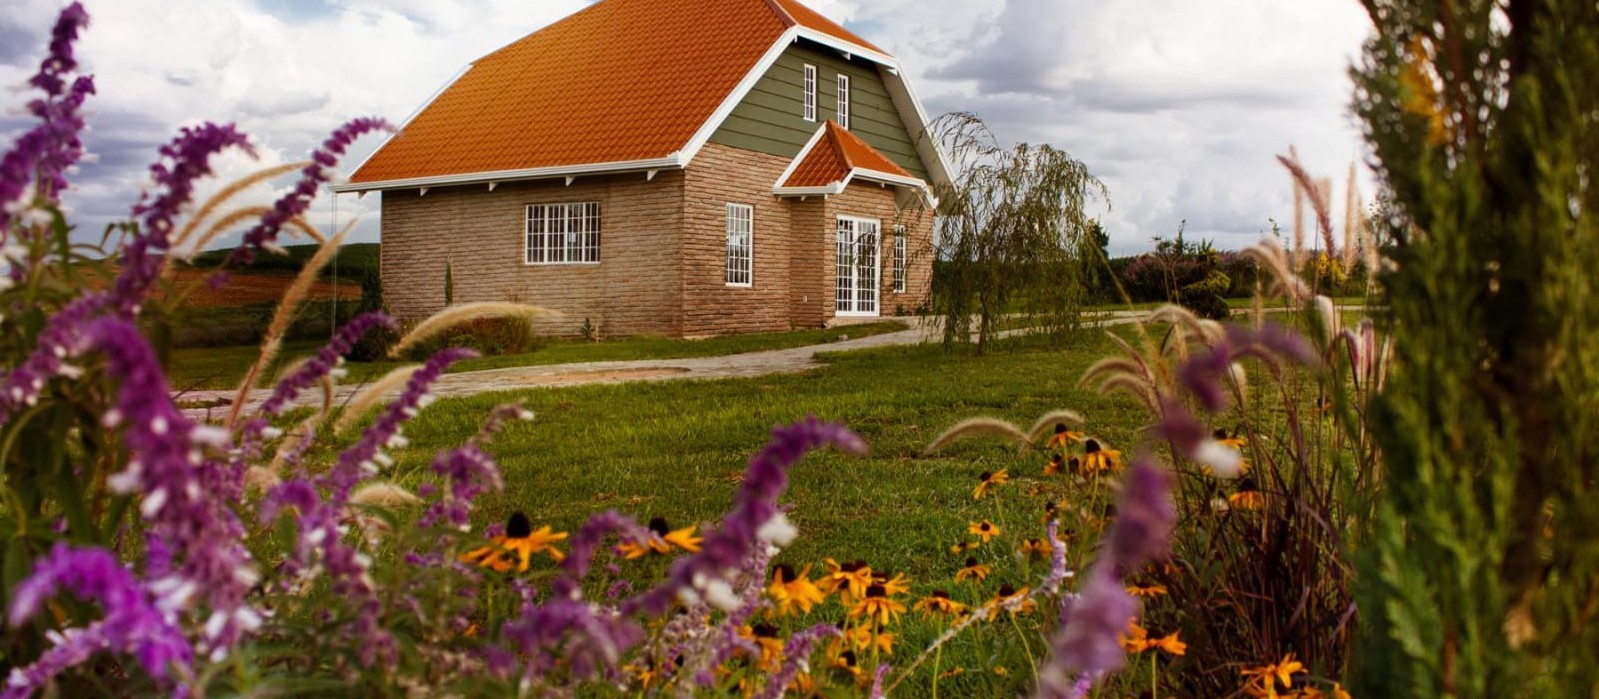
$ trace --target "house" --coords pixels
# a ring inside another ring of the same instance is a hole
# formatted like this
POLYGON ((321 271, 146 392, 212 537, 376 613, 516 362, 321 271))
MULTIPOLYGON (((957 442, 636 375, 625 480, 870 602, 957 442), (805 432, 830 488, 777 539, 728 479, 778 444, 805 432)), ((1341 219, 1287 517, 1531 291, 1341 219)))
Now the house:
POLYGON ((373 154, 337 191, 381 194, 382 278, 389 309, 403 319, 421 318, 443 308, 446 267, 450 267, 455 302, 511 300, 548 307, 564 314, 540 330, 574 334, 586 319, 606 335, 656 334, 686 336, 786 330, 903 312, 922 304, 930 287, 933 191, 948 178, 946 162, 925 133, 928 119, 894 57, 794 0, 603 0, 473 62, 373 154))

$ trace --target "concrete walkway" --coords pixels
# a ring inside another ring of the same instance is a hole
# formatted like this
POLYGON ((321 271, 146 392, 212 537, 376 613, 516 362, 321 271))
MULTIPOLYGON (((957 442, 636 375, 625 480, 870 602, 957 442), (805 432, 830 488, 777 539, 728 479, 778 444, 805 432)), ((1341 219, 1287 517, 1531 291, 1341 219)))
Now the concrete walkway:
MULTIPOLYGON (((582 385, 679 380, 710 380, 805 372, 825 365, 815 359, 817 354, 942 341, 942 331, 936 324, 915 324, 903 330, 859 338, 793 348, 694 358, 591 362, 504 368, 447 374, 434 383, 431 391, 439 397, 463 397, 492 392, 582 385)), ((184 404, 210 404, 222 407, 188 408, 184 412, 193 419, 206 420, 223 416, 234 396, 234 391, 194 391, 175 397, 184 404)), ((1134 323, 1148 316, 1148 311, 1112 311, 1092 314, 1086 324, 1102 327, 1134 323)), ((244 414, 250 414, 271 395, 268 389, 253 390, 244 414)), ((336 388, 334 404, 341 405, 364 386, 346 385, 336 388)), ((319 389, 304 392, 293 405, 314 406, 323 398, 319 389)), ((1005 337, 1021 331, 1000 332, 1005 337)))

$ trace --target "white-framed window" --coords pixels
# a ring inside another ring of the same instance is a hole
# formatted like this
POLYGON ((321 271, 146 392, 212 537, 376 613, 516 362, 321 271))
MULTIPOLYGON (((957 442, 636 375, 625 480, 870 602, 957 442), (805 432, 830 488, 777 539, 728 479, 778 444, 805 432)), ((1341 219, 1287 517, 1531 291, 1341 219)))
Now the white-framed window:
POLYGON ((879 240, 880 220, 849 216, 837 216, 835 316, 879 316, 879 240))
POLYGON ((753 253, 753 206, 729 203, 727 205, 725 282, 727 286, 740 287, 750 287, 752 283, 753 253))
POLYGON ((600 205, 596 202, 536 204, 527 206, 525 245, 525 263, 529 265, 546 264, 596 264, 600 262, 600 238, 601 228, 600 205))
POLYGON ((846 129, 850 129, 850 76, 840 73, 837 78, 837 117, 838 125, 846 129))
POLYGON ((897 293, 905 293, 907 286, 906 272, 907 266, 907 250, 906 227, 897 225, 894 229, 892 273, 893 291, 897 293))
POLYGON ((807 64, 803 68, 803 118, 809 122, 815 122, 817 118, 817 84, 818 74, 816 66, 807 64))

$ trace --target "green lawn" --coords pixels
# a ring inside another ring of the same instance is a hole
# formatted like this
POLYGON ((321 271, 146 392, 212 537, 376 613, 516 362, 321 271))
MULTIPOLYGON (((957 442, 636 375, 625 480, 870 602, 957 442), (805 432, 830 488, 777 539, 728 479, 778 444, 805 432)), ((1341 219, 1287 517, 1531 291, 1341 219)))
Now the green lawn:
MULTIPOLYGON (((647 336, 599 342, 556 340, 531 353, 485 357, 456 364, 452 371, 466 371, 509 367, 563 364, 580 362, 686 358, 727 355, 828 343, 901 330, 906 327, 902 321, 884 321, 873 323, 817 330, 718 337, 701 340, 686 340, 647 336)), ((169 377, 174 390, 235 389, 249 366, 259 355, 259 346, 250 345, 207 348, 185 348, 176 350, 172 356, 169 377)), ((269 385, 278 368, 290 361, 316 352, 324 343, 317 341, 286 342, 279 359, 263 379, 261 386, 269 385)), ((399 362, 350 363, 347 383, 359 383, 373 379, 403 364, 399 362)))
MULTIPOLYGON (((716 520, 727 508, 749 455, 763 444, 771 427, 811 415, 846 422, 871 444, 871 456, 858 459, 831 453, 814 454, 792 471, 792 486, 784 499, 802 536, 778 561, 821 568, 824 559, 864 559, 876 569, 904 572, 915 581, 913 600, 938 587, 971 604, 991 598, 1001 584, 1034 585, 1048 563, 1020 564, 1012 553, 1022 537, 1043 537, 1043 503, 1052 498, 1073 508, 1065 523, 1080 532, 1072 542, 1072 560, 1079 563, 1089 555, 1107 491, 1041 473, 1046 457, 984 439, 961 443, 939 458, 919 455, 919 450, 946 427, 963 418, 993 414, 1025 425, 1049 410, 1070 406, 1090 419, 1089 432, 1126 448, 1146 416, 1131 400, 1102 398, 1075 386, 1081 371, 1114 348, 1101 332, 1088 332, 1063 349, 1049 349, 1011 341, 987 358, 945 353, 939 346, 900 347, 827 355, 829 367, 800 375, 706 382, 678 382, 540 390, 439 401, 406 429, 412 445, 397 455, 397 481, 415 486, 438 450, 457 445, 476 430, 483 416, 497 404, 520 398, 539 415, 535 423, 511 425, 490 447, 506 474, 506 492, 482 499, 481 524, 499 520, 516 510, 570 532, 595 511, 614 507, 643 519, 662 515, 675 527, 716 520), (1005 537, 970 553, 952 555, 948 546, 967 537, 967 523, 988 518, 1001 527, 1005 537), (993 565, 995 574, 982 584, 953 585, 952 576, 969 554, 993 565), (1012 479, 995 497, 974 503, 972 493, 981 472, 1009 468, 1012 479)), ((1021 631, 1008 622, 984 626, 956 640, 944 654, 943 670, 963 666, 965 673, 940 682, 944 696, 1012 696, 1032 681, 1020 632, 1036 655, 1043 641, 1037 616, 1021 619, 1021 631)), ((891 663, 903 667, 943 629, 907 613, 891 663)), ((843 611, 835 600, 806 618, 786 623, 791 630, 820 621, 840 622, 843 611)), ((931 673, 925 667, 896 695, 924 696, 931 673)), ((661 569, 629 563, 623 575, 649 577, 661 569)))

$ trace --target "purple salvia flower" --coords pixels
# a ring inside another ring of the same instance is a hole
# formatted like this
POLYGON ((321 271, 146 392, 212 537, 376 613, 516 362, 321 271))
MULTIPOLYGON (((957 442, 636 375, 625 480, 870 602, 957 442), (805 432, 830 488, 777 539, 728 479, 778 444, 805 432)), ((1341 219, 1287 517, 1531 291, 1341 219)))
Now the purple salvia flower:
POLYGON ((869 694, 870 699, 883 699, 884 695, 884 681, 892 667, 887 663, 880 664, 875 673, 874 678, 869 694))
POLYGON ((195 127, 184 127, 177 138, 160 149, 161 159, 150 167, 152 180, 165 191, 152 199, 147 193, 133 209, 133 217, 141 222, 141 232, 122 247, 121 267, 114 293, 118 310, 125 314, 135 314, 164 267, 175 220, 182 208, 193 199, 195 182, 212 173, 210 158, 230 147, 240 148, 253 156, 254 150, 247 138, 233 126, 205 123, 195 127))
POLYGON ((526 676, 531 677, 545 673, 556 664, 556 658, 551 653, 559 652, 559 659, 567 663, 575 677, 588 678, 603 670, 615 670, 625 652, 644 640, 644 630, 611 609, 578 600, 555 598, 541 605, 529 605, 524 608, 519 618, 506 624, 502 631, 502 637, 527 659, 526 676))
POLYGON ((67 188, 66 171, 82 157, 83 147, 80 136, 85 124, 79 111, 86 98, 95 91, 93 79, 82 75, 68 82, 78 65, 72 48, 80 31, 88 24, 88 15, 81 5, 75 2, 62 10, 53 29, 49 55, 42 61, 39 70, 29 81, 30 85, 44 92, 44 97, 30 102, 27 109, 41 122, 18 139, 13 148, 0 157, 0 243, 8 242, 11 214, 33 203, 21 200, 32 182, 38 182, 37 194, 50 204, 58 202, 60 193, 67 188))
POLYGON ((43 690, 55 678, 70 669, 86 662, 99 652, 111 650, 111 646, 105 635, 103 622, 97 622, 85 627, 62 631, 54 646, 46 650, 31 666, 13 668, 4 685, 0 687, 0 699, 28 699, 43 690))
MULTIPOLYGON (((41 671, 34 673, 46 680, 68 667, 63 661, 83 662, 95 650, 103 649, 131 653, 151 677, 166 679, 174 668, 179 678, 189 678, 192 668, 192 654, 186 639, 176 625, 176 610, 151 597, 128 570, 110 553, 102 549, 73 549, 58 543, 50 554, 37 562, 32 573, 16 587, 8 617, 13 627, 22 625, 39 611, 43 602, 64 589, 83 599, 98 601, 105 610, 105 618, 96 624, 93 632, 58 643, 59 655, 41 659, 41 671)), ((30 682, 29 671, 21 668, 13 677, 21 676, 30 682)))
POLYGON ((532 414, 518 405, 502 405, 495 409, 477 433, 458 449, 439 454, 431 468, 445 483, 444 494, 431 504, 419 520, 419 527, 430 528, 441 523, 463 531, 469 526, 472 503, 484 492, 501 489, 503 483, 499 468, 482 448, 497 431, 512 420, 531 419, 532 414))
POLYGON ((356 316, 342 326, 332 339, 314 355, 276 385, 270 397, 260 406, 260 412, 270 417, 279 417, 300 393, 314 385, 338 366, 344 356, 366 335, 377 327, 394 329, 397 323, 391 318, 382 312, 368 312, 356 316))
POLYGON ((347 123, 334 131, 318 150, 313 152, 310 164, 302 170, 301 177, 291 191, 276 201, 273 207, 250 229, 244 234, 241 243, 230 256, 229 264, 248 264, 258 249, 274 244, 283 224, 306 212, 322 184, 330 180, 332 169, 349 146, 362 135, 376 130, 393 130, 386 121, 376 118, 358 118, 347 123))
POLYGON ((106 309, 110 302, 110 297, 102 293, 90 293, 71 302, 51 316, 36 340, 36 349, 20 364, 8 374, 0 388, 0 422, 7 421, 20 410, 35 405, 48 382, 58 376, 76 373, 65 361, 82 349, 84 327, 106 309))
POLYGON ((606 536, 614 532, 619 534, 624 541, 641 542, 648 540, 649 532, 632 518, 612 509, 592 515, 571 538, 567 558, 562 563, 562 575, 551 585, 555 595, 566 596, 579 589, 581 582, 587 575, 594 557, 606 536))
POLYGON ((1058 519, 1053 518, 1048 522, 1046 535, 1051 547, 1051 566, 1049 574, 1045 577, 1038 588, 1041 593, 1056 594, 1066 579, 1073 575, 1066 567, 1066 548, 1064 543, 1058 536, 1057 532, 1059 524, 1058 519))
POLYGON ((756 699, 780 699, 784 694, 786 688, 794 679, 808 660, 818 642, 823 638, 840 636, 839 628, 825 624, 820 624, 792 635, 785 644, 783 655, 785 661, 778 672, 769 677, 767 683, 760 693, 756 695, 756 699))
POLYGON ((679 559, 672 565, 666 582, 623 606, 623 611, 630 614, 641 610, 651 614, 660 614, 666 610, 681 591, 701 586, 712 580, 720 580, 725 570, 736 568, 746 558, 753 547, 766 545, 756 534, 779 513, 776 502, 787 485, 787 470, 813 449, 830 445, 848 453, 863 454, 866 450, 865 442, 841 424, 824 422, 812 417, 789 426, 774 428, 771 440, 766 447, 752 458, 733 508, 724 518, 720 527, 706 534, 700 552, 679 559))
POLYGON ((207 602, 213 616, 207 623, 208 647, 212 650, 225 649, 261 624, 261 617, 243 601, 258 578, 248 552, 240 543, 246 532, 234 512, 226 505, 242 496, 241 486, 222 463, 205 458, 205 449, 226 450, 227 434, 216 428, 195 426, 172 403, 163 371, 153 351, 134 325, 118 318, 104 318, 91 323, 86 332, 87 346, 106 354, 108 373, 121 379, 115 408, 106 416, 107 426, 123 428, 123 439, 132 456, 126 471, 110 478, 109 486, 120 493, 142 493, 140 509, 148 540, 164 554, 146 559, 146 574, 153 580, 151 588, 175 609, 186 609, 188 599, 197 593, 207 602))
POLYGON ((1097 677, 1121 667, 1125 659, 1117 637, 1138 612, 1138 603, 1126 590, 1122 577, 1147 562, 1165 555, 1177 514, 1171 497, 1172 477, 1145 456, 1139 456, 1129 468, 1118 504, 1118 516, 1080 591, 1063 612, 1061 627, 1052 642, 1054 651, 1050 661, 1040 670, 1038 696, 1051 698, 1081 696, 1077 683, 1083 676, 1097 677))

